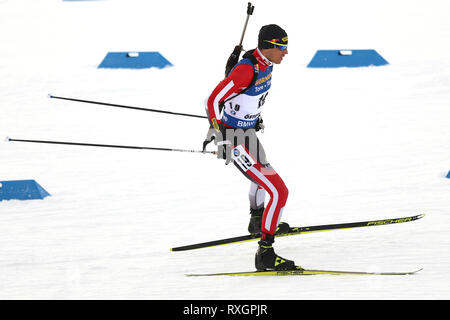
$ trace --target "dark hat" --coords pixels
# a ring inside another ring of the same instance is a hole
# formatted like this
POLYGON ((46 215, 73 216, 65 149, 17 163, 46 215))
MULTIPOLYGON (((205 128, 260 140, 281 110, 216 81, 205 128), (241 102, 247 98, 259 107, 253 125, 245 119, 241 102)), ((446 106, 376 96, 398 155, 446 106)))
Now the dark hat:
POLYGON ((273 48, 276 46, 274 43, 281 45, 288 45, 288 38, 287 34, 284 29, 275 24, 271 24, 269 25, 263 26, 260 30, 258 38, 258 48, 263 49, 268 49, 273 48))

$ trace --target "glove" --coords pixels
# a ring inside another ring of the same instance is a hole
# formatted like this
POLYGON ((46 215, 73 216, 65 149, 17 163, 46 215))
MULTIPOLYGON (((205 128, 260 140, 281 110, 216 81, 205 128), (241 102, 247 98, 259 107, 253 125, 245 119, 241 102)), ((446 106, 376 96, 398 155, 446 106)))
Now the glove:
POLYGON ((212 141, 214 140, 214 144, 218 147, 217 156, 218 159, 224 159, 226 160, 225 164, 228 165, 231 161, 231 141, 226 139, 226 130, 221 123, 218 125, 219 129, 218 131, 211 126, 208 131, 207 136, 203 143, 203 147, 202 151, 206 151, 206 146, 212 141))
POLYGON ((254 128, 255 128, 255 131, 260 131, 260 129, 263 134, 265 127, 265 125, 263 123, 263 119, 260 117, 259 117, 254 128))

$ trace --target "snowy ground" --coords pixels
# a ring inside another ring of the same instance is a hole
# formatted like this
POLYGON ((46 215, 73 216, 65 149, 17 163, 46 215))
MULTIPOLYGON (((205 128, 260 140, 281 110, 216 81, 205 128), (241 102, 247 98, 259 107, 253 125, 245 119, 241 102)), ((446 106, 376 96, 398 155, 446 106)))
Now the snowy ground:
POLYGON ((276 240, 277 253, 310 268, 374 271, 407 271, 424 268, 418 275, 396 277, 356 276, 188 278, 185 273, 252 271, 256 242, 185 252, 169 252, 171 247, 247 233, 249 182, 232 166, 226 166, 211 155, 15 143, 3 141, 4 137, 199 149, 209 124, 201 120, 48 99, 49 94, 190 113, 203 114, 203 101, 222 76, 226 59, 241 35, 247 1, 158 1, 118 0, 67 2, 56 0, 1 0, 0 13, 0 180, 34 179, 53 195, 44 200, 0 202, 0 299, 449 299, 450 225, 450 179, 444 178, 450 169, 450 33, 449 1, 377 1, 376 7, 367 1, 319 1, 309 4, 286 1, 254 1, 255 13, 251 18, 244 43, 247 50, 255 46, 257 33, 261 25, 275 22, 286 28, 290 39, 289 56, 274 71, 272 89, 264 111, 265 133, 260 136, 270 161, 285 181, 291 193, 282 220, 300 226, 399 217, 426 213, 426 218, 406 224, 305 235, 276 240), (369 49, 376 49, 391 65, 358 69, 314 70, 305 67, 317 49, 369 49), (174 64, 174 68, 137 70, 105 70, 96 68, 108 51, 158 51, 174 64))

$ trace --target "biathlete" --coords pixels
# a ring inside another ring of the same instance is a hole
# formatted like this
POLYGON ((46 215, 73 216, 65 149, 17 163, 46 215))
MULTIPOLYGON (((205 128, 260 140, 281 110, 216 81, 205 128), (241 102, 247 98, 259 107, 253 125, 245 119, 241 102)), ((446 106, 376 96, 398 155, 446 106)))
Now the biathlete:
POLYGON ((288 189, 281 178, 268 162, 263 148, 257 137, 256 132, 264 128, 261 116, 261 112, 271 86, 273 64, 280 64, 287 53, 288 34, 278 25, 272 24, 261 27, 258 37, 258 47, 245 53, 243 57, 223 81, 219 83, 210 95, 207 101, 206 109, 211 127, 204 145, 213 140, 218 147, 218 157, 226 159, 226 164, 232 161, 235 165, 251 182, 249 195, 251 216, 248 231, 253 234, 262 233, 255 259, 255 266, 257 270, 289 270, 297 268, 293 261, 278 256, 272 247, 276 234, 289 231, 289 224, 280 221, 281 216, 288 197, 288 189), (266 192, 271 198, 265 207, 265 198, 266 192))

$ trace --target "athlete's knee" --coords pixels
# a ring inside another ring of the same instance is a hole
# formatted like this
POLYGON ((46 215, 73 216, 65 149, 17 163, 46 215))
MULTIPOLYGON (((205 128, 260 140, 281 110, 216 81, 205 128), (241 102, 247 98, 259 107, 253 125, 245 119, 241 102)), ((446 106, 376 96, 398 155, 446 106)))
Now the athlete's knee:
POLYGON ((283 183, 282 183, 279 188, 278 191, 280 202, 286 203, 287 199, 288 199, 289 191, 285 184, 283 183))
POLYGON ((284 184, 282 180, 280 180, 275 186, 276 193, 272 191, 274 190, 269 190, 269 194, 272 199, 276 199, 277 203, 277 206, 284 207, 285 204, 287 200, 289 193, 289 191, 285 184, 284 184))
MULTIPOLYGON (((274 177, 271 181, 276 191, 278 201, 283 207, 286 202, 289 194, 289 191, 283 180, 275 173, 274 177)), ((269 192, 271 197, 273 197, 273 192, 270 192, 271 190, 269 192)))

